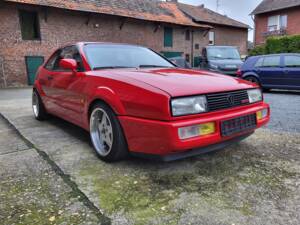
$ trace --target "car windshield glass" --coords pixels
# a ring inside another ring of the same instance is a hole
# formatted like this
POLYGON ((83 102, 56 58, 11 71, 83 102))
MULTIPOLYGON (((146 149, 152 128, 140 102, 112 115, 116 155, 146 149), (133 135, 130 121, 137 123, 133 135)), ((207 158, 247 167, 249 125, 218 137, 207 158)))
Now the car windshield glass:
POLYGON ((169 62, 159 55, 151 50, 147 48, 137 46, 117 45, 92 44, 91 44, 85 45, 85 53, 88 61, 90 65, 93 70, 102 69, 128 68, 156 68, 163 67, 161 68, 171 67, 175 66, 169 62))
POLYGON ((236 48, 220 47, 218 48, 208 48, 207 51, 207 55, 208 59, 212 60, 233 59, 241 59, 240 55, 237 49, 236 48))

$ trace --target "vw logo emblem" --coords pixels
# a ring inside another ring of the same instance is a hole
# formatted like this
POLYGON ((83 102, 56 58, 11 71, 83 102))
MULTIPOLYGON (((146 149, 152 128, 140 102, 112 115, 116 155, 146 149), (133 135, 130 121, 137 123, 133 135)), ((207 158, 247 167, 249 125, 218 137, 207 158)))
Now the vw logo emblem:
POLYGON ((234 100, 234 96, 232 95, 228 95, 227 100, 228 102, 231 106, 234 105, 235 101, 234 100))

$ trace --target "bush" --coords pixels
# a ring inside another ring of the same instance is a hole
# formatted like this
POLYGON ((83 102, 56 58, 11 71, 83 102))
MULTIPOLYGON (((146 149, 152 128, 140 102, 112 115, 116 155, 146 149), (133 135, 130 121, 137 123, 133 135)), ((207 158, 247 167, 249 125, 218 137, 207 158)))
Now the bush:
POLYGON ((293 36, 273 37, 268 38, 265 45, 258 46, 251 50, 249 54, 250 56, 267 54, 286 53, 300 53, 300 35, 297 35, 293 36))

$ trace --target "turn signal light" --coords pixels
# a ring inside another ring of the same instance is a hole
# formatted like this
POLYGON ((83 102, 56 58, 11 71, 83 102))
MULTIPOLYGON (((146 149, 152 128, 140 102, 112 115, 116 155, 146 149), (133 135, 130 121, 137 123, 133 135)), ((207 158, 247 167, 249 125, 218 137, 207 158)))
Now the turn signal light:
POLYGON ((257 112, 256 114, 257 120, 261 120, 267 117, 268 115, 268 109, 264 109, 262 110, 257 112))
POLYGON ((180 128, 178 130, 179 138, 182 140, 195 137, 207 135, 215 133, 216 129, 215 124, 214 122, 210 122, 208 123, 197 125, 180 128))

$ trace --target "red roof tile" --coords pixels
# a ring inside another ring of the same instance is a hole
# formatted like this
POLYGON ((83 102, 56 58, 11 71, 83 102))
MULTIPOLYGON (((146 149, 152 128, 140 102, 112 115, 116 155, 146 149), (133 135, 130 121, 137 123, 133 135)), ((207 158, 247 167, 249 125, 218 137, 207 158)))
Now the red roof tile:
POLYGON ((143 20, 158 22, 163 22, 167 23, 180 25, 206 28, 210 28, 210 26, 198 24, 194 22, 183 13, 175 4, 167 2, 163 2, 154 0, 84 0, 86 1, 80 0, 6 0, 4 1, 11 2, 29 4, 53 7, 65 9, 96 13, 113 15, 132 18, 143 20))

